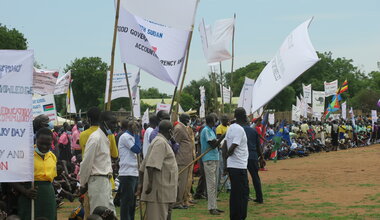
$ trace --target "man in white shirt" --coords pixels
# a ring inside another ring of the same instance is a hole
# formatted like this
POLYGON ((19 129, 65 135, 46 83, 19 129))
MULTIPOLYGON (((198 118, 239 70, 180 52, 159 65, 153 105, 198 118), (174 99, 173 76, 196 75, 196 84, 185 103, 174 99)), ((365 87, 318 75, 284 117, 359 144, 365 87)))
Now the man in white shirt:
POLYGON ((101 206, 107 207, 115 212, 115 208, 113 203, 112 190, 110 179, 113 174, 110 151, 110 142, 107 136, 113 133, 117 125, 117 118, 110 112, 102 112, 100 116, 100 125, 98 129, 91 134, 86 144, 85 152, 85 156, 80 166, 80 170, 79 174, 80 178, 80 184, 82 188, 87 188, 88 192, 91 214, 95 209, 96 207, 101 206))
POLYGON ((139 126, 138 122, 133 120, 128 122, 127 130, 121 136, 119 140, 119 145, 118 145, 120 161, 119 164, 119 176, 120 184, 119 188, 120 198, 120 220, 133 220, 135 215, 136 199, 135 193, 137 189, 138 179, 138 154, 141 153, 141 146, 139 133, 139 126))
POLYGON ((149 119, 149 126, 146 130, 144 134, 143 144, 142 153, 144 158, 145 158, 149 149, 150 143, 149 138, 153 130, 157 127, 159 122, 156 115, 152 115, 149 119))
POLYGON ((230 219, 235 220, 244 220, 247 216, 247 209, 249 193, 248 177, 247 172, 248 159, 249 155, 248 151, 247 138, 243 125, 247 124, 247 119, 245 109, 240 107, 235 110, 236 123, 231 125, 226 135, 226 143, 224 147, 227 147, 227 169, 230 177, 231 183, 231 189, 229 205, 230 209, 230 219))

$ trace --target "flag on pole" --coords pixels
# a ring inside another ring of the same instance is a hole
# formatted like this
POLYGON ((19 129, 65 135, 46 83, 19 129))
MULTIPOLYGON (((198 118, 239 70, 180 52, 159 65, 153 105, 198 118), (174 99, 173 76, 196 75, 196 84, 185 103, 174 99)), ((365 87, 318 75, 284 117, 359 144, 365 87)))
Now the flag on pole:
POLYGON ((142 125, 147 124, 149 124, 149 109, 148 107, 144 113, 144 114, 142 118, 142 125))
POLYGON ((74 98, 73 91, 71 85, 70 85, 68 90, 66 99, 67 113, 71 113, 76 114, 77 112, 76 113, 76 108, 74 98))
POLYGON ((348 89, 348 83, 346 79, 342 85, 341 89, 339 90, 338 94, 342 94, 342 93, 347 91, 348 89))
POLYGON ((201 104, 199 112, 200 118, 205 118, 205 101, 206 99, 205 94, 205 90, 204 86, 202 86, 198 89, 200 89, 200 102, 201 104))
POLYGON ((135 95, 132 99, 133 110, 134 116, 135 118, 139 118, 141 117, 140 100, 140 92, 138 88, 135 95))
POLYGON ((63 75, 63 76, 58 79, 55 86, 54 95, 56 95, 67 94, 71 81, 71 70, 68 71, 68 72, 63 75))
POLYGON ((246 114, 249 115, 251 114, 252 100, 252 92, 255 81, 255 80, 245 77, 245 81, 239 97, 238 106, 238 107, 242 107, 246 110, 246 114))

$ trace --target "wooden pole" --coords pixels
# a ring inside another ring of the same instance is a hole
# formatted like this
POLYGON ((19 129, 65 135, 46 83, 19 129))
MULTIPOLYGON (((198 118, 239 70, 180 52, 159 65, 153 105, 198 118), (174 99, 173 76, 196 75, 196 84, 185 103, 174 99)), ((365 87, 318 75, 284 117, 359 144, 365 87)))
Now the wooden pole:
POLYGON ((133 99, 131 91, 130 86, 127 70, 126 65, 126 63, 123 63, 124 70, 127 84, 128 91, 129 97, 130 106, 131 110, 132 119, 134 120, 133 104, 133 99))
POLYGON ((214 87, 212 92, 214 97, 214 102, 216 110, 216 111, 219 115, 219 106, 217 93, 217 89, 216 78, 215 73, 212 67, 210 67, 211 69, 211 81, 213 82, 211 82, 213 86, 214 87))
POLYGON ((223 63, 219 62, 220 70, 221 83, 220 81, 221 92, 222 106, 222 113, 224 113, 224 95, 223 80, 223 75, 222 68, 222 64, 223 63))
MULTIPOLYGON (((35 207, 35 202, 33 198, 31 201, 31 220, 34 220, 35 218, 35 209, 34 211, 35 207)), ((34 180, 34 178, 31 184, 32 189, 34 189, 35 185, 34 180)))
POLYGON ((170 108, 169 114, 170 116, 172 112, 175 99, 178 87, 179 86, 175 86, 174 93, 173 91, 173 96, 170 108))
MULTIPOLYGON (((232 51, 231 56, 232 54, 231 67, 231 74, 230 72, 231 76, 230 76, 231 78, 231 84, 230 82, 231 90, 232 90, 233 77, 234 65, 234 48, 235 32, 235 26, 236 16, 236 12, 234 15, 234 22, 232 38, 232 51)), ((232 110, 232 95, 231 93, 230 100, 230 111, 229 111, 231 114, 232 110)))
POLYGON ((114 66, 114 62, 115 50, 117 34, 117 29, 119 16, 120 4, 120 0, 117 0, 117 4, 115 18, 114 30, 112 47, 111 56, 110 76, 108 95, 108 100, 106 108, 109 112, 111 109, 111 102, 112 88, 113 80, 114 66))
POLYGON ((208 148, 206 151, 196 158, 190 163, 185 167, 179 171, 178 175, 182 174, 183 172, 193 164, 203 157, 205 155, 212 150, 214 149, 212 148, 208 148))

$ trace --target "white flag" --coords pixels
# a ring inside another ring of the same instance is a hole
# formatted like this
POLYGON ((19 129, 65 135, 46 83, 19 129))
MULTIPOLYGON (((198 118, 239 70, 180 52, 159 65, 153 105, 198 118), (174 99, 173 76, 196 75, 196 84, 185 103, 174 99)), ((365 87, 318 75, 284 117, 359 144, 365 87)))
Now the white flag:
POLYGON ((230 18, 228 19, 223 19, 216 21, 213 27, 207 26, 204 23, 204 21, 201 22, 199 26, 204 53, 207 60, 208 64, 211 64, 219 62, 230 59, 232 57, 229 50, 232 40, 233 31, 235 23, 235 18, 230 18))
POLYGON ((34 160, 33 134, 32 115, 32 96, 33 72, 34 52, 31 50, 0 50, 0 118, 1 130, 0 141, 1 145, 0 150, 0 182, 29 182, 34 180, 34 168, 33 164, 34 160))
POLYGON ((55 88, 59 74, 59 70, 46 70, 34 68, 33 79, 33 93, 43 95, 54 94, 55 88))
POLYGON ((337 93, 338 87, 338 80, 334 80, 336 81, 328 82, 324 82, 325 93, 325 97, 330 97, 328 96, 335 95, 337 93))
POLYGON ((201 104, 199 112, 200 118, 205 118, 205 98, 206 100, 205 94, 205 90, 204 86, 202 86, 198 89, 200 89, 200 102, 201 104))
POLYGON ((356 129, 355 117, 354 112, 352 106, 349 111, 352 123, 354 128, 356 129))
POLYGON ((372 131, 374 131, 374 123, 377 122, 378 119, 377 114, 377 110, 371 110, 371 114, 372 124, 372 131))
POLYGON ((67 94, 71 80, 71 70, 68 71, 68 72, 58 79, 56 84, 55 86, 54 95, 56 95, 67 94))
MULTIPOLYGON (((146 20, 132 14, 126 8, 120 7, 120 16, 118 30, 118 34, 120 47, 121 59, 123 63, 129 63, 137 66, 157 78, 173 85, 177 85, 179 80, 185 58, 185 54, 190 31, 186 30, 175 29, 165 25, 159 24, 155 21, 146 20)), ((149 5, 147 8, 151 8, 153 6, 149 5)))
POLYGON ((275 121, 275 114, 274 113, 270 113, 268 116, 268 120, 269 124, 274 125, 275 121))
POLYGON ((346 102, 345 102, 341 104, 342 112, 342 117, 345 121, 347 118, 347 109, 346 102))
POLYGON ((305 99, 306 103, 311 104, 312 102, 312 89, 311 84, 307 85, 307 86, 303 84, 302 83, 303 89, 303 95, 305 99))
POLYGON ((312 105, 313 115, 317 115, 316 116, 320 113, 323 113, 325 109, 325 95, 324 91, 314 91, 313 89, 312 94, 313 100, 312 105))
POLYGON ((133 108, 134 116, 135 118, 139 118, 141 117, 140 100, 140 92, 138 88, 136 91, 135 98, 134 96, 132 100, 133 108))
POLYGON ((148 107, 144 113, 144 114, 142 118, 142 125, 147 124, 149 124, 149 109, 148 107))
POLYGON ((248 115, 251 114, 252 100, 252 95, 253 87, 255 82, 254 80, 247 77, 245 77, 245 81, 239 97, 238 106, 238 107, 242 107, 246 110, 246 114, 248 115))
POLYGON ((300 111, 298 107, 294 105, 292 105, 292 121, 294 121, 299 122, 300 120, 300 111))
POLYGON ((300 94, 301 107, 300 111, 302 116, 305 118, 307 118, 308 111, 309 105, 307 103, 305 98, 301 95, 300 94))
POLYGON ((71 113, 76 114, 77 112, 76 113, 76 108, 74 98, 73 91, 71 86, 70 84, 69 90, 67 94, 66 101, 67 113, 71 113))
POLYGON ((257 79, 253 88, 252 107, 252 113, 267 103, 283 89, 294 81, 298 77, 317 62, 320 61, 310 41, 308 33, 308 27, 312 19, 309 19, 294 30, 285 40, 274 58, 268 63, 257 79))
POLYGON ((225 86, 220 85, 220 89, 221 95, 223 99, 223 101, 225 104, 230 102, 231 94, 231 89, 229 88, 223 87, 225 86))
MULTIPOLYGON (((114 100, 118 98, 125 97, 129 98, 129 94, 126 80, 125 75, 125 73, 121 72, 114 72, 113 77, 112 89, 111 100, 114 100)), ((135 97, 136 93, 138 89, 138 85, 140 81, 140 71, 136 72, 138 73, 128 73, 128 77, 131 89, 132 97, 135 97)), ((108 101, 109 83, 110 76, 110 72, 108 70, 107 72, 106 88, 105 93, 105 103, 109 102, 108 101)))

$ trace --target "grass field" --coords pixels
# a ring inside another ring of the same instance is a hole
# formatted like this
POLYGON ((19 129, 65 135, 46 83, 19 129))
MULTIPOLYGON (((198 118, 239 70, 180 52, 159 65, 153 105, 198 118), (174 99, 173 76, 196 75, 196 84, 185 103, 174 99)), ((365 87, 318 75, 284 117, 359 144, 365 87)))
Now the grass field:
MULTIPOLYGON (((280 220, 301 219, 370 219, 380 219, 380 145, 334 152, 314 154, 305 158, 297 158, 278 161, 277 163, 267 162, 268 171, 260 172, 262 183, 265 203, 260 205, 249 201, 248 219, 280 220)), ((228 204, 229 195, 221 192, 218 203, 219 209, 225 210, 226 214, 219 216, 211 216, 207 213, 207 200, 199 200, 195 206, 185 210, 174 210, 172 219, 187 220, 229 219, 228 204)), ((66 203, 64 207, 59 210, 59 219, 66 219, 72 209, 77 206, 77 203, 66 203)), ((251 196, 254 197, 254 191, 251 184, 251 196)), ((140 219, 137 210, 136 219, 140 219)))

